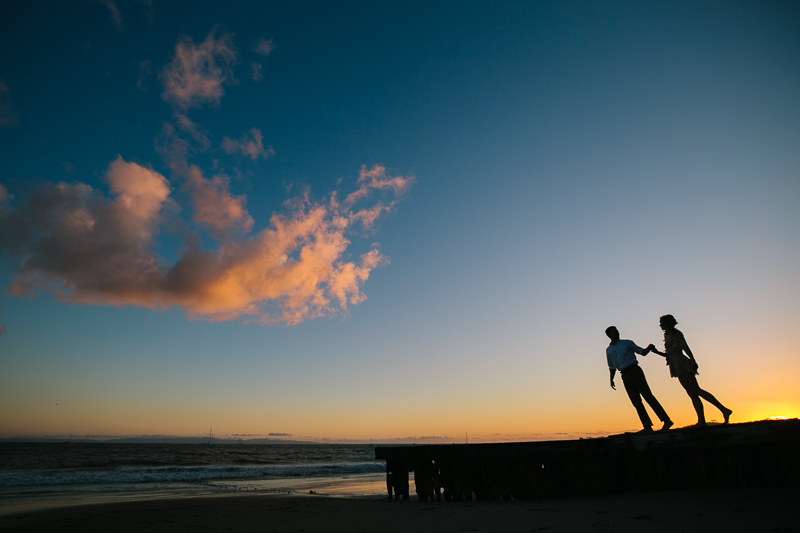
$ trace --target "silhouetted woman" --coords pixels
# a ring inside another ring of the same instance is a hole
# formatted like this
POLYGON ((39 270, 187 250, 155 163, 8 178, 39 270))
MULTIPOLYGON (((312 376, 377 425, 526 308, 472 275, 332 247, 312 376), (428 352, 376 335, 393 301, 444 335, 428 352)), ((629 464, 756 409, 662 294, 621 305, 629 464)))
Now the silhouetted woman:
POLYGON ((678 321, 670 314, 660 317, 660 325, 664 333, 665 352, 653 351, 658 354, 666 357, 671 376, 677 377, 690 398, 698 417, 697 425, 702 426, 706 425, 703 406, 701 398, 707 401, 718 408, 724 417, 724 423, 728 423, 732 411, 723 405, 710 393, 700 388, 696 378, 698 366, 694 357, 681 331, 675 328, 678 321))

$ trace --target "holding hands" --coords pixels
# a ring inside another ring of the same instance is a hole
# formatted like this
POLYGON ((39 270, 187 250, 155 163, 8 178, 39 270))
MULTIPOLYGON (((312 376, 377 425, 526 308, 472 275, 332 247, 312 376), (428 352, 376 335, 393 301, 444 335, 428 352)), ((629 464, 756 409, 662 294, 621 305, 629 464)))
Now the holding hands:
POLYGON ((660 352, 656 349, 655 345, 651 343, 651 344, 648 345, 645 351, 648 352, 653 352, 659 355, 665 356, 665 353, 660 352))

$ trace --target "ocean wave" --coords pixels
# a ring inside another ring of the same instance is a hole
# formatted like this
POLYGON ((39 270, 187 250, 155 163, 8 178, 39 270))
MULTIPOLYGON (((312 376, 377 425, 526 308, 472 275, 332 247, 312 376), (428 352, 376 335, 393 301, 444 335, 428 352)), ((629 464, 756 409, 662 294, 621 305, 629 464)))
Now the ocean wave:
POLYGON ((146 468, 120 468, 109 470, 82 470, 16 471, 0 473, 0 486, 91 484, 100 484, 162 482, 196 482, 235 478, 242 479, 264 477, 307 477, 375 473, 385 472, 385 468, 383 462, 347 463, 298 465, 221 466, 166 467, 146 468))

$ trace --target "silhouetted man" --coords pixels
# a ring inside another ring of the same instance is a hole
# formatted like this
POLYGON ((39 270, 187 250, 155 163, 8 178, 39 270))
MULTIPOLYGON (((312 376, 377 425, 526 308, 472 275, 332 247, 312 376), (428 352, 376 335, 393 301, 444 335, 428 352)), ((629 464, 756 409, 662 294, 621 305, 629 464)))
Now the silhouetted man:
POLYGON ((669 430, 673 423, 658 401, 651 392, 644 373, 636 358, 636 353, 645 356, 655 347, 651 344, 644 350, 631 341, 621 339, 616 326, 611 326, 604 331, 611 341, 606 351, 607 360, 610 373, 610 386, 615 390, 614 376, 619 368, 625 389, 638 414, 644 428, 642 432, 652 432, 652 422, 642 402, 642 397, 649 404, 657 416, 663 423, 662 431, 669 430))

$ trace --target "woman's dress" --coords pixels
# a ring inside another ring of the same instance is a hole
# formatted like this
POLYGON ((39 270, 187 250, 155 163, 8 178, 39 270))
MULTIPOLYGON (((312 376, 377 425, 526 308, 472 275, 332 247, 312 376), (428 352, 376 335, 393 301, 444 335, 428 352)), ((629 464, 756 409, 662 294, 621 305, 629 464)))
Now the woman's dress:
POLYGON ((697 365, 693 360, 683 354, 683 350, 686 345, 686 341, 681 331, 673 329, 670 331, 665 331, 664 340, 667 363, 670 369, 670 373, 672 377, 678 377, 684 375, 697 375, 697 365))

